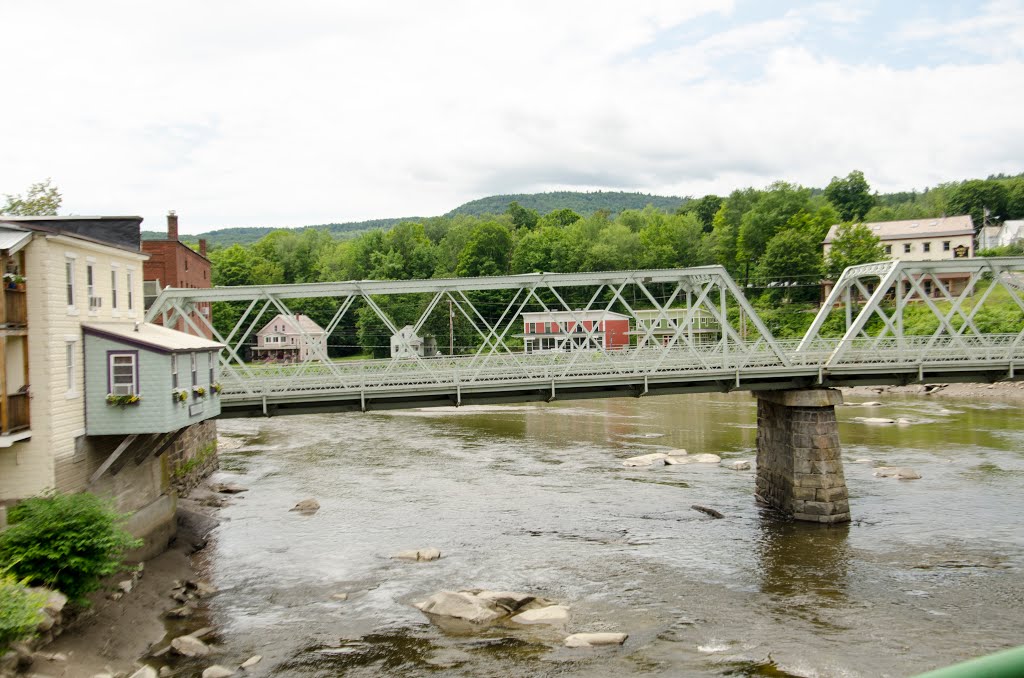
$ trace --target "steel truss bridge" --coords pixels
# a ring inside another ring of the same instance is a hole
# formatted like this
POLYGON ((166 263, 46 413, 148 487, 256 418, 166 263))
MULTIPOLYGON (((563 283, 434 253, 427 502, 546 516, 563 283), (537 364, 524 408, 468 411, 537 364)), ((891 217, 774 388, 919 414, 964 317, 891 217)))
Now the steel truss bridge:
POLYGON ((163 290, 145 317, 223 342, 220 360, 222 417, 612 396, 928 382, 1013 380, 1024 358, 1024 258, 1006 257, 923 262, 888 261, 849 267, 834 285, 801 340, 777 340, 724 268, 716 266, 681 269, 395 281, 367 281, 163 290), (299 324, 300 340, 311 349, 306 359, 288 364, 268 364, 252 359, 257 332, 279 314, 290 315, 314 302, 330 342, 347 327, 351 338, 354 318, 365 327, 378 327, 377 340, 385 345, 396 339, 408 357, 359 360, 336 360, 299 324), (578 337, 588 349, 524 353, 524 312, 557 312, 566 325, 554 332, 578 337), (609 311, 630 318, 630 340, 625 348, 605 349, 599 325, 577 322, 609 311), (432 329, 443 355, 420 357, 398 331, 408 324, 418 336, 432 329), (211 302, 214 316, 238 317, 231 327, 212 323, 204 311, 211 302), (450 334, 452 344, 458 327, 460 348, 447 355, 450 334), (641 310, 646 322, 639 326, 635 314, 641 310))

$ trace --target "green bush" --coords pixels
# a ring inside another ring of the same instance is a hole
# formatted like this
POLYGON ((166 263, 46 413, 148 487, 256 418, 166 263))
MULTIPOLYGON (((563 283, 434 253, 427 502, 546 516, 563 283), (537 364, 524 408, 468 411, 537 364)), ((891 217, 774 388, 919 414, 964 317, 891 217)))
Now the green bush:
POLYGON ((40 592, 31 591, 25 584, 17 581, 13 575, 4 574, 0 576, 0 655, 3 655, 10 644, 33 634, 42 617, 41 609, 46 601, 46 595, 40 592))
POLYGON ((0 535, 0 561, 17 577, 61 591, 74 602, 83 604, 87 594, 99 588, 102 578, 118 571, 122 566, 121 558, 125 550, 138 547, 141 543, 124 530, 121 524, 126 517, 117 513, 109 502, 87 493, 79 494, 55 494, 23 501, 8 512, 11 526, 0 535))

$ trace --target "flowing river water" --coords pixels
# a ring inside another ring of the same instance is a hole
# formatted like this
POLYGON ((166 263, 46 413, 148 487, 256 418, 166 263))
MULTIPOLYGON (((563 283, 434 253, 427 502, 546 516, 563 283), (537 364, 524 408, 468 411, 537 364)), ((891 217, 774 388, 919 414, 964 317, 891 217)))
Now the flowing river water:
POLYGON ((286 417, 222 421, 221 479, 250 488, 220 513, 223 520, 206 552, 207 575, 220 590, 207 611, 226 665, 260 653, 265 659, 249 672, 261 676, 904 676, 1024 642, 1024 419, 1017 404, 887 397, 883 407, 837 407, 853 523, 831 528, 783 521, 754 503, 754 472, 700 464, 629 469, 620 462, 630 456, 678 448, 720 454, 725 461, 755 458, 756 402, 748 393, 286 417), (550 598, 572 608, 567 627, 485 627, 469 634, 442 630, 411 605, 436 591, 469 588, 521 591, 550 598), (580 631, 622 631, 630 636, 621 648, 570 649, 561 645, 565 634, 580 631), (443 559, 422 563, 392 560, 394 552, 429 546, 441 548, 443 559), (913 482, 872 476, 874 465, 911 466, 924 477, 913 482), (316 497, 322 508, 310 517, 288 510, 305 497, 316 497), (858 421, 863 417, 906 417, 913 424, 881 426, 858 421), (713 507, 726 516, 718 521, 690 508, 693 503, 713 507))

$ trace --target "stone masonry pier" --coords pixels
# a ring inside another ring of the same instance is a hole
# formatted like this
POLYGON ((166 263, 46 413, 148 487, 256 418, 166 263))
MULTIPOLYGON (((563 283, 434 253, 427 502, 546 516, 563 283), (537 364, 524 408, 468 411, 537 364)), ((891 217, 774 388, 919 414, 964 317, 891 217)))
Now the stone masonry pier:
POLYGON ((834 389, 809 389, 807 390, 769 391, 757 393, 758 406, 757 453, 757 494, 762 501, 798 520, 830 524, 850 521, 850 513, 834 406, 842 403, 841 393, 834 389))

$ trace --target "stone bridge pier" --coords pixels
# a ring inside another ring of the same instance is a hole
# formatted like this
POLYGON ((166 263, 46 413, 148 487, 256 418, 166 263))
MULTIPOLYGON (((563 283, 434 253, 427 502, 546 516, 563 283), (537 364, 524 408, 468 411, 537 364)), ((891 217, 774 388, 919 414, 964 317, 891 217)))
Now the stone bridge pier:
POLYGON ((848 522, 850 518, 847 489, 843 470, 838 430, 834 407, 842 402, 842 394, 836 389, 808 389, 804 390, 770 391, 756 393, 758 406, 756 493, 762 501, 798 520, 830 524, 848 522))

